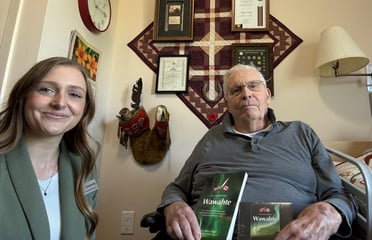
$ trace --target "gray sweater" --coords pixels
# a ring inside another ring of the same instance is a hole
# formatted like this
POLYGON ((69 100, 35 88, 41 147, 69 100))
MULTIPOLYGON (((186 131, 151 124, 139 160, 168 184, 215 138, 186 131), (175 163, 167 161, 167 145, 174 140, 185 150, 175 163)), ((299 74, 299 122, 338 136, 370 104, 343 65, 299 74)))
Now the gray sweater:
POLYGON ((176 201, 183 201, 192 206, 198 199, 207 176, 213 173, 222 172, 248 172, 248 179, 242 198, 242 202, 264 201, 293 202, 294 218, 307 206, 318 201, 327 201, 337 208, 344 216, 343 226, 350 228, 351 222, 355 219, 356 213, 355 201, 344 191, 341 180, 325 148, 312 128, 300 121, 286 122, 276 121, 273 111, 269 109, 268 116, 273 125, 267 130, 256 134, 252 138, 238 134, 233 131, 233 120, 230 114, 226 114, 221 124, 211 128, 198 143, 190 156, 185 163, 179 174, 174 181, 167 186, 163 193, 159 211, 165 206, 176 201))

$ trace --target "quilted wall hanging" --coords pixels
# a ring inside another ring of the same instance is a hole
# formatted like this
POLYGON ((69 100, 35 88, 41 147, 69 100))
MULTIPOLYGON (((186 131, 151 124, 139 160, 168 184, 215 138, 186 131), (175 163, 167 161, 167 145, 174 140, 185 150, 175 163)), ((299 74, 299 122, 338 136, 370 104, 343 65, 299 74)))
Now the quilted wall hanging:
MULTIPOLYGON (((131 41, 127 44, 147 66, 157 74, 157 63, 159 55, 189 55, 189 75, 187 93, 178 93, 177 95, 188 108, 209 128, 216 124, 220 123, 227 110, 224 102, 222 90, 223 78, 224 73, 233 65, 232 52, 232 44, 268 43, 272 44, 273 63, 273 69, 300 44, 302 40, 277 19, 271 15, 269 17, 269 31, 261 32, 231 32, 231 20, 232 0, 195 0, 194 5, 194 33, 193 41, 178 42, 157 42, 153 40, 154 22, 150 23, 144 30, 131 41)), ((273 88, 274 81, 270 81, 268 86, 273 88)))

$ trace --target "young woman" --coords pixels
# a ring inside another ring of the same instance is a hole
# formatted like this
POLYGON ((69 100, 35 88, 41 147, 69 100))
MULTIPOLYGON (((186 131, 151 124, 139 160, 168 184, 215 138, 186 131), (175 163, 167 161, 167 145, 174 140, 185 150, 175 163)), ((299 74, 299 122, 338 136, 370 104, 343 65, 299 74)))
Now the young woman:
POLYGON ((54 57, 42 61, 33 66, 13 87, 4 110, 0 112, 0 228, 1 239, 43 239, 47 240, 72 239, 95 239, 95 230, 98 218, 94 210, 96 206, 98 189, 98 180, 95 165, 96 154, 100 145, 90 137, 87 128, 95 113, 95 105, 93 93, 83 69, 79 64, 63 57, 54 57))

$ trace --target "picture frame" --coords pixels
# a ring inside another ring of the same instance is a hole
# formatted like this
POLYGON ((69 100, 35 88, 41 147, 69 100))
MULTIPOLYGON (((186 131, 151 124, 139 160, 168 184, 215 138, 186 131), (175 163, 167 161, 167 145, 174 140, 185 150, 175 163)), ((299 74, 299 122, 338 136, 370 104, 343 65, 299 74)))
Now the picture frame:
POLYGON ((189 72, 189 55, 159 55, 158 58, 156 84, 155 93, 187 93, 188 82, 189 72))
POLYGON ((233 32, 242 31, 269 31, 269 17, 270 13, 269 0, 232 0, 232 12, 231 27, 233 32))
POLYGON ((273 53, 273 43, 251 43, 247 44, 232 44, 232 57, 233 65, 237 64, 241 64, 250 65, 255 67, 261 72, 264 77, 266 81, 267 86, 270 90, 273 97, 274 95, 274 87, 273 64, 274 60, 273 53))
POLYGON ((80 64, 83 68, 87 76, 94 93, 95 95, 97 86, 96 81, 98 68, 100 60, 101 52, 100 50, 96 48, 85 40, 82 36, 76 29, 71 32, 71 38, 69 50, 68 54, 68 58, 80 64))
POLYGON ((153 41, 193 41, 194 11, 194 0, 156 0, 155 5, 155 14, 153 32, 153 41))

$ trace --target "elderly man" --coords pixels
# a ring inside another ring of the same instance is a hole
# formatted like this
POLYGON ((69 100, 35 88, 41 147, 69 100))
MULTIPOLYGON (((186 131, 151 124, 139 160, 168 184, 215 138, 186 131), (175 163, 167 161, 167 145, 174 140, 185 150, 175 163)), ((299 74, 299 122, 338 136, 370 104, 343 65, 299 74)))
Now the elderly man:
POLYGON ((345 193, 340 179, 325 148, 312 128, 300 121, 284 122, 276 120, 273 110, 269 108, 271 94, 261 73, 254 67, 243 65, 235 65, 224 75, 224 91, 228 112, 220 125, 212 127, 199 142, 188 159, 175 180, 167 186, 162 195, 162 201, 157 210, 165 215, 167 233, 174 239, 201 239, 201 234, 197 219, 191 207, 197 202, 207 175, 216 172, 231 172, 244 171, 248 173, 248 180, 242 197, 243 202, 265 201, 288 202, 293 203, 294 220, 281 230, 275 239, 329 239, 332 235, 351 236, 351 225, 356 215, 356 205, 349 195, 345 193))

